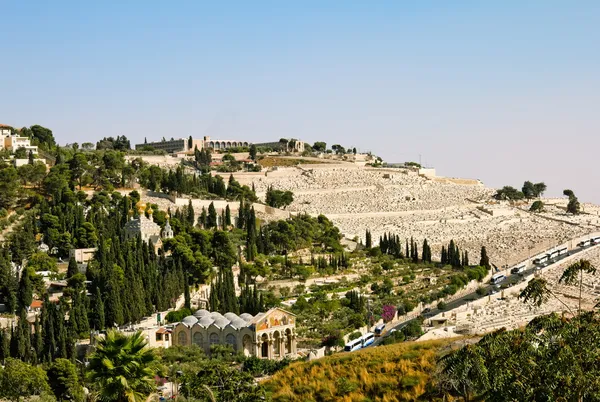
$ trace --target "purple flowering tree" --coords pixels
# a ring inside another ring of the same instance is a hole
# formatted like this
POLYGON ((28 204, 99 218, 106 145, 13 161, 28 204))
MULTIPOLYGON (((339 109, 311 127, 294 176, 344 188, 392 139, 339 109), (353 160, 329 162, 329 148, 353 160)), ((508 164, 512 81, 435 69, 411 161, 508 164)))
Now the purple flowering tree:
POLYGON ((385 322, 387 322, 392 321, 395 315, 396 309, 394 306, 390 305, 385 305, 383 306, 382 317, 384 321, 385 322))

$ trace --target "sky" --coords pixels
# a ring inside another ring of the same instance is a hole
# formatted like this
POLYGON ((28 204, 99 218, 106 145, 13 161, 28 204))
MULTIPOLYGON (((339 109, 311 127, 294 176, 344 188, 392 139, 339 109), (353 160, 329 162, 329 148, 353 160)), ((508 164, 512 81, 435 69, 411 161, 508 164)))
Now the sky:
POLYGON ((426 0, 384 1, 175 1, 16 1, 0 0, 0 50, 0 123, 19 127, 39 124, 52 129, 59 143, 94 142, 106 136, 125 135, 134 143, 173 137, 203 136, 259 142, 295 137, 308 142, 321 141, 372 152, 391 162, 419 161, 436 168, 439 175, 480 179, 491 187, 510 185, 520 188, 524 180, 546 182, 549 196, 559 196, 566 187, 574 190, 580 201, 600 203, 598 174, 600 79, 600 1, 430 1, 426 0))

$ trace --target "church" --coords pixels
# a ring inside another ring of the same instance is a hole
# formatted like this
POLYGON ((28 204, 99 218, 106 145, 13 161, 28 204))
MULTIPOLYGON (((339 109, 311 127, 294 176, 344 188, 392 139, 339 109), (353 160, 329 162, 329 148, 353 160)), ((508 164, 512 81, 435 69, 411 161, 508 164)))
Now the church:
POLYGON ((173 231, 167 219, 164 229, 161 230, 159 225, 153 221, 153 212, 151 208, 148 210, 149 217, 145 217, 145 205, 139 202, 137 206, 139 214, 137 218, 132 217, 124 226, 125 237, 127 240, 137 238, 139 235, 143 241, 152 243, 156 251, 162 247, 162 239, 173 238, 173 231))
POLYGON ((297 353, 296 340, 295 315, 280 308, 273 308, 265 313, 259 313, 255 316, 245 313, 238 315, 230 312, 223 315, 217 312, 212 312, 202 309, 195 312, 192 316, 188 316, 174 326, 172 334, 173 344, 187 346, 195 344, 204 349, 205 353, 209 354, 211 345, 224 344, 229 345, 236 351, 241 351, 247 356, 256 356, 260 358, 278 360, 287 357, 295 357, 297 353))

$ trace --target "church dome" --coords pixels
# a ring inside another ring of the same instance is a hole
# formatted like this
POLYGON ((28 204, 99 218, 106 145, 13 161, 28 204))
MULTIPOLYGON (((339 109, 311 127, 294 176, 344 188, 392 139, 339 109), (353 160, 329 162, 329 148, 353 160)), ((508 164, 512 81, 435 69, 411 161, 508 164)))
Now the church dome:
POLYGON ((200 319, 205 316, 210 315, 210 312, 204 309, 200 309, 193 313, 193 314, 196 318, 200 319))
POLYGON ((222 329, 226 327, 226 326, 230 324, 230 320, 224 317, 220 317, 216 319, 215 318, 214 325, 222 329))
POLYGON ((240 319, 241 318, 247 322, 251 321, 254 317, 250 314, 248 313, 244 313, 240 315, 240 319))
POLYGON ((184 318, 183 317, 182 323, 189 327, 190 327, 197 323, 198 321, 198 319, 196 317, 192 316, 188 316, 184 318))
POLYGON ((211 317, 207 315, 207 316, 202 317, 198 322, 201 326, 206 328, 207 327, 211 325, 214 321, 215 320, 211 317))

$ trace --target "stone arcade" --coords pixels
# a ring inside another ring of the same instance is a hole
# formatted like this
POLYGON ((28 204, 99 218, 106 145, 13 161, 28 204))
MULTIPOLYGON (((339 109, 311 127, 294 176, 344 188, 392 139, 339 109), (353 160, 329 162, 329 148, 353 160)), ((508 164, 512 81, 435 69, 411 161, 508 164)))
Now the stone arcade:
POLYGON ((217 312, 210 312, 206 310, 198 310, 191 316, 185 317, 181 322, 176 324, 173 330, 173 343, 177 345, 188 345, 195 344, 203 348, 206 353, 210 353, 210 346, 216 344, 224 344, 231 345, 235 351, 242 351, 247 356, 255 356, 266 359, 281 359, 287 356, 295 357, 297 352, 296 347, 295 315, 279 308, 274 308, 264 313, 259 313, 255 316, 245 313, 239 316, 233 313, 227 313, 223 315, 217 312))

